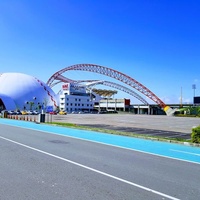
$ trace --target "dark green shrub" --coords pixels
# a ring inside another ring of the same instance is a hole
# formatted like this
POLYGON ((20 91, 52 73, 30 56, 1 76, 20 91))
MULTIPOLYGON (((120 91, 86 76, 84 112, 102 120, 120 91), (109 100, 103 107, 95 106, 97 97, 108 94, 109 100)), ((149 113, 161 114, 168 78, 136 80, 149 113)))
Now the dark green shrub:
POLYGON ((193 143, 200 143, 200 126, 198 126, 192 129, 191 140, 193 143))

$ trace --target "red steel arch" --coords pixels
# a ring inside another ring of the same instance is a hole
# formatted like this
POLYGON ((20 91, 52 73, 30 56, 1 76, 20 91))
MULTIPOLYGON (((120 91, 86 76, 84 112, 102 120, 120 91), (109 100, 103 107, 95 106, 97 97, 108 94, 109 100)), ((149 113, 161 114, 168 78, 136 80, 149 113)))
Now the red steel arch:
POLYGON ((54 80, 66 81, 62 75, 64 72, 72 70, 76 70, 92 72, 101 74, 113 78, 122 82, 137 90, 152 100, 160 106, 160 107, 165 109, 167 107, 165 103, 160 99, 151 91, 143 85, 134 79, 129 76, 125 74, 120 72, 113 69, 98 65, 94 64, 76 64, 62 69, 51 76, 47 83, 51 88, 51 86, 54 80))

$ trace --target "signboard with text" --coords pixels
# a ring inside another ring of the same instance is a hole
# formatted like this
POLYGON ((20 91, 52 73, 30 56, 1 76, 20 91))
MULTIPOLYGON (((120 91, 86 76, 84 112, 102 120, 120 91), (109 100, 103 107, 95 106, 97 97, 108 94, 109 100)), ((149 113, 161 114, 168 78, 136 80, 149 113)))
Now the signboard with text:
POLYGON ((46 106, 46 112, 48 113, 53 111, 53 106, 46 106))
POLYGON ((69 93, 86 93, 86 87, 83 85, 75 83, 66 83, 62 85, 62 89, 66 91, 66 90, 69 91, 71 92, 69 93))
POLYGON ((196 97, 194 97, 194 104, 200 104, 200 96, 196 97))
POLYGON ((62 87, 63 90, 69 90, 69 83, 65 83, 67 84, 63 84, 62 87))

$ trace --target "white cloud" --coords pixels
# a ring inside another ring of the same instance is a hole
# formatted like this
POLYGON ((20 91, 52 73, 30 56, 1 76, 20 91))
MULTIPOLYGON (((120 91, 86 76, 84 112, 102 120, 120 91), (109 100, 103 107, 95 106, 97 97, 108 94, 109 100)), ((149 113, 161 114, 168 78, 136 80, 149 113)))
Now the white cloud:
POLYGON ((180 101, 178 97, 174 95, 170 95, 172 96, 167 96, 161 97, 161 100, 166 104, 176 104, 180 103, 180 101))
MULTIPOLYGON (((166 96, 161 98, 162 101, 166 104, 181 104, 181 99, 180 95, 179 97, 175 95, 170 95, 172 96, 166 96)), ((194 101, 190 98, 186 98, 182 97, 182 104, 190 104, 194 101)))
POLYGON ((194 101, 189 98, 183 98, 183 96, 181 101, 181 97, 179 97, 179 102, 183 101, 182 102, 182 104, 190 104, 194 101))
POLYGON ((196 84, 200 82, 200 80, 198 79, 194 79, 194 84, 196 84))

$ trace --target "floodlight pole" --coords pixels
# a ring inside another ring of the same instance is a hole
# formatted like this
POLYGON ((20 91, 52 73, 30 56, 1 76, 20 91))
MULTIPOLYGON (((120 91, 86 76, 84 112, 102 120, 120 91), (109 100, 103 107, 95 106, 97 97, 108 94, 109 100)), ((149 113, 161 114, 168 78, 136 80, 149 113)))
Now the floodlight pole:
MULTIPOLYGON (((196 84, 194 84, 193 83, 192 88, 194 91, 194 96, 193 97, 195 97, 195 94, 196 84)), ((193 99, 193 105, 194 103, 194 98, 193 99)))

